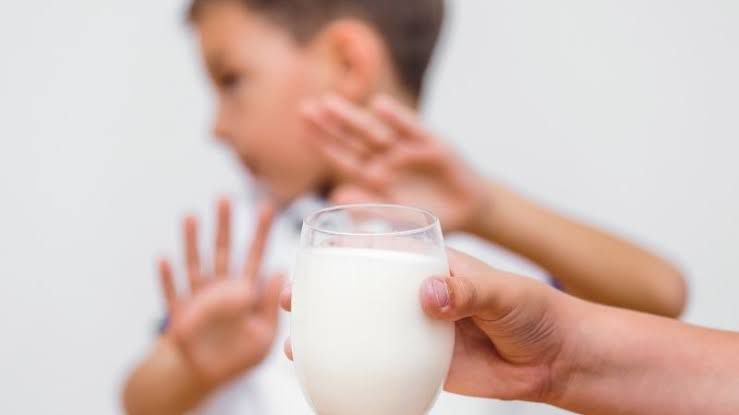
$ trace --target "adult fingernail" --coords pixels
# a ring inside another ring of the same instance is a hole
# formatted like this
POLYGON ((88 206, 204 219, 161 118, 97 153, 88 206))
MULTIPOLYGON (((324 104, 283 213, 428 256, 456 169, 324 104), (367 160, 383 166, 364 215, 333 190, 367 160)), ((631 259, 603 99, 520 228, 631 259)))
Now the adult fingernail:
POLYGON ((432 299, 438 308, 443 309, 449 305, 449 294, 448 287, 444 279, 438 278, 433 278, 427 281, 426 288, 430 299, 432 299))

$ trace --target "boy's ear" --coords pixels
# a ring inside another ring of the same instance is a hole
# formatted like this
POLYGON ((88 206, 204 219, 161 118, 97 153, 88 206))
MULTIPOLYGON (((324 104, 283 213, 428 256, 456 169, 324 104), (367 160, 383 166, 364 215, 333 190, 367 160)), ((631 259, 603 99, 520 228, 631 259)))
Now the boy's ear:
POLYGON ((364 102, 376 93, 381 84, 385 69, 388 65, 386 49, 381 36, 367 24, 357 19, 345 18, 330 24, 320 34, 330 61, 332 76, 331 85, 332 91, 354 102, 364 102))

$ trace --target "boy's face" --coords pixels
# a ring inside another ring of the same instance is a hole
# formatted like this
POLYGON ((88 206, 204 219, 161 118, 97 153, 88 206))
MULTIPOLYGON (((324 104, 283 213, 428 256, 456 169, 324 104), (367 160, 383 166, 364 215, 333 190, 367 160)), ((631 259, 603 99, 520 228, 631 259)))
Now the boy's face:
POLYGON ((217 107, 213 126, 215 135, 237 155, 247 169, 281 201, 288 201, 323 184, 330 174, 306 137, 310 131, 300 115, 299 109, 305 99, 317 96, 328 89, 326 75, 321 73, 321 65, 316 63, 317 55, 309 46, 304 47, 296 43, 287 31, 235 2, 215 2, 203 10, 196 23, 202 53, 217 94, 217 107))

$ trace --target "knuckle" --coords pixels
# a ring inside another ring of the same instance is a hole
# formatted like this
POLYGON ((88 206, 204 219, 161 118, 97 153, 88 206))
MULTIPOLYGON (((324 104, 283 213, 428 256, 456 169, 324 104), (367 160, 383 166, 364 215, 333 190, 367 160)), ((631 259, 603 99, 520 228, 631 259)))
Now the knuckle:
POLYGON ((448 288, 449 286, 450 303, 452 307, 456 309, 461 308, 467 308, 476 303, 478 298, 477 290, 473 283, 469 279, 457 277, 457 278, 452 277, 449 280, 448 288))

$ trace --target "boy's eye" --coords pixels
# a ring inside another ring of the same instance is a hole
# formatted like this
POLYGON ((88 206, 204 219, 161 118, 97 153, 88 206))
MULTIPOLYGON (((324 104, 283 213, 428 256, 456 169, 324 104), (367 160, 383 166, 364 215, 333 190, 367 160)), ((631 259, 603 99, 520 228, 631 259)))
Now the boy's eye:
POLYGON ((225 90, 231 90, 239 85, 240 80, 240 76, 234 73, 229 73, 219 77, 217 82, 220 89, 225 90))

